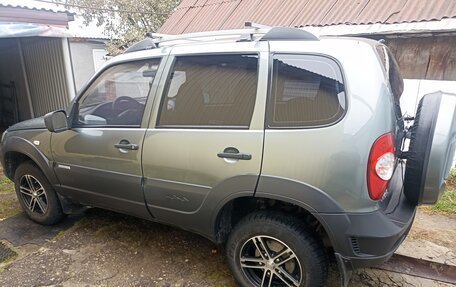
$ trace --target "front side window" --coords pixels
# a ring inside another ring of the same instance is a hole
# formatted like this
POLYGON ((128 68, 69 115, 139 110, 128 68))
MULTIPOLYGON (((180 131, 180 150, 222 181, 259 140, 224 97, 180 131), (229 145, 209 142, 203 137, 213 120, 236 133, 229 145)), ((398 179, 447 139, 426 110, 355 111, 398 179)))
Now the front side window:
POLYGON ((120 64, 107 69, 88 89, 80 102, 77 117, 77 126, 87 127, 94 126, 140 126, 142 119, 147 98, 157 70, 160 63, 160 59, 151 59, 142 61, 120 64))
POLYGON ((271 90, 271 98, 272 102, 269 106, 268 127, 307 127, 322 126, 330 124, 341 118, 346 108, 344 86, 340 69, 334 61, 326 57, 306 55, 284 55, 276 54, 273 58, 273 70, 271 90))
POLYGON ((160 108, 160 112, 157 124, 158 127, 235 127, 248 128, 252 117, 257 90, 258 66, 258 55, 238 55, 230 54, 225 55, 182 56, 176 58, 170 74, 160 108))

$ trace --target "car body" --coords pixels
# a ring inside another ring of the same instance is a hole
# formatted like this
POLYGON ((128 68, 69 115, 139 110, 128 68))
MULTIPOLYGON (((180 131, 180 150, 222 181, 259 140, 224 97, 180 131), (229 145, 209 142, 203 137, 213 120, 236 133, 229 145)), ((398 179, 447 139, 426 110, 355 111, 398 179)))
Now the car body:
POLYGON ((200 234, 217 243, 224 243, 237 223, 253 211, 275 211, 290 214, 308 224, 325 245, 332 248, 346 285, 353 269, 377 264, 388 259, 403 241, 411 227, 417 207, 403 196, 403 178, 405 164, 399 160, 404 128, 389 69, 397 69, 386 64, 394 62, 384 45, 376 41, 356 38, 314 38, 294 33, 294 29, 281 39, 263 32, 261 40, 253 31, 250 40, 237 40, 247 32, 239 31, 222 35, 215 41, 210 34, 202 34, 203 40, 193 41, 182 37, 154 40, 158 47, 124 54, 113 58, 93 77, 68 109, 68 127, 50 132, 43 117, 13 125, 2 137, 2 164, 8 177, 15 179, 15 171, 24 161, 30 161, 40 169, 57 194, 65 214, 80 205, 98 207, 172 225, 200 234), (369 162, 373 146, 380 137, 389 134, 394 140, 394 172, 387 181, 389 186, 379 199, 373 199, 369 189, 369 162), (136 92, 135 103, 122 97, 136 92), (185 93, 200 96, 182 100, 185 93), (108 99, 111 88, 118 98, 108 99))

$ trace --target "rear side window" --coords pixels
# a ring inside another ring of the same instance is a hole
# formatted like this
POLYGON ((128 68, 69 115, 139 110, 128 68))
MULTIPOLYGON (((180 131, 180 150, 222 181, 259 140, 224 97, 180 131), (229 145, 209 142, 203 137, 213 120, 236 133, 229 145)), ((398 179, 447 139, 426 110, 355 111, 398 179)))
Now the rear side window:
POLYGON ((213 55, 187 56, 177 57, 173 66, 161 104, 157 127, 207 127, 211 128, 222 127, 248 128, 252 117, 257 90, 258 66, 258 56, 237 54, 221 55, 213 55))
POLYGON ((404 85, 402 76, 400 72, 399 66, 394 56, 388 47, 384 45, 377 45, 376 47, 377 53, 379 56, 383 67, 387 75, 391 88, 393 94, 396 101, 398 102, 402 94, 404 89, 404 85))
POLYGON ((276 54, 273 58, 273 70, 271 88, 271 95, 268 113, 268 126, 272 128, 277 127, 312 127, 328 125, 337 121, 343 116, 346 107, 345 96, 345 90, 341 72, 339 66, 332 60, 326 57, 307 55, 286 55, 276 54))

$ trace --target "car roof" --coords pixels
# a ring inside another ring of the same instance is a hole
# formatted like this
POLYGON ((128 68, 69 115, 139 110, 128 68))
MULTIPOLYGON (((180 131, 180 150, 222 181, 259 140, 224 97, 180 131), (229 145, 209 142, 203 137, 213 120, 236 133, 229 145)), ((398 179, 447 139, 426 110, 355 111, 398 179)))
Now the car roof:
POLYGON ((266 28, 257 28, 228 30, 201 32, 176 35, 169 35, 153 33, 149 33, 147 38, 131 46, 125 53, 115 57, 108 61, 105 66, 108 66, 120 62, 143 59, 160 55, 172 48, 184 46, 195 46, 195 49, 204 46, 215 44, 227 44, 236 45, 237 43, 266 41, 271 42, 301 42, 309 44, 317 49, 318 46, 336 45, 335 41, 340 43, 353 44, 362 42, 372 46, 378 45, 380 42, 369 39, 357 37, 351 37, 329 36, 319 37, 301 28, 277 27, 268 27, 266 28))

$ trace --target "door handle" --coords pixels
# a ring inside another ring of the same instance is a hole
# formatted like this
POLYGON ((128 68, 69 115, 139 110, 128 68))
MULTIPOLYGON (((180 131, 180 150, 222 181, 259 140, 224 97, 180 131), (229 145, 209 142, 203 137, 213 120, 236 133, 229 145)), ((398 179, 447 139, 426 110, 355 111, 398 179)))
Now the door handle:
POLYGON ((251 154, 244 153, 240 153, 238 149, 231 147, 227 147, 229 148, 225 148, 223 152, 218 153, 217 156, 220 158, 232 159, 243 160, 251 160, 252 157, 251 154))
POLYGON ((129 141, 125 140, 121 140, 119 143, 114 145, 114 147, 123 150, 138 150, 139 148, 140 147, 136 144, 131 144, 129 141))

